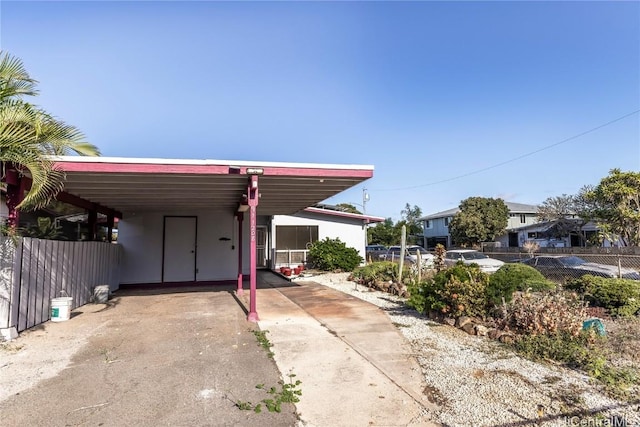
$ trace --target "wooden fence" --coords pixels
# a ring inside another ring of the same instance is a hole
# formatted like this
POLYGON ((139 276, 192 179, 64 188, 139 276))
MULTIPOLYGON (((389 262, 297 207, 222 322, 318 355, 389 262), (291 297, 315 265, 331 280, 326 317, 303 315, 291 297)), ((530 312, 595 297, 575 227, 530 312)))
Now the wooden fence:
POLYGON ((93 287, 100 285, 109 285, 110 291, 119 287, 119 272, 121 261, 121 251, 117 244, 98 242, 71 242, 23 238, 13 250, 4 241, 0 248, 3 252, 0 257, 2 263, 0 273, 0 328, 15 328, 19 332, 44 322, 50 319, 51 298, 63 296, 73 297, 72 309, 90 302, 93 295, 93 287))

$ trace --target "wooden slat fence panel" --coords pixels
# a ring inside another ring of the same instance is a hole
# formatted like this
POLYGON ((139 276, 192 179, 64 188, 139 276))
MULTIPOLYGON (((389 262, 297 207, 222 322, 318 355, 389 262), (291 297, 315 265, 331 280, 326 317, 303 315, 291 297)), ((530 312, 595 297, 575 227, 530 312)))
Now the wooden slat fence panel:
POLYGON ((16 245, 10 237, 0 235, 0 329, 8 328, 11 323, 11 303, 12 296, 15 292, 14 285, 14 276, 15 272, 14 265, 20 249, 16 245))
POLYGON ((23 239, 23 246, 21 270, 20 279, 20 290, 18 296, 18 302, 19 308, 17 329, 20 331, 27 329, 28 320, 27 318, 29 310, 29 284, 31 280, 31 272, 36 271, 32 269, 32 261, 34 257, 32 255, 32 239, 23 239))
MULTIPOLYGON (((43 240, 28 238, 23 238, 18 248, 14 250, 13 263, 6 262, 0 266, 7 268, 0 270, 0 279, 8 274, 13 276, 13 282, 9 285, 4 278, 0 287, 0 327, 16 327, 18 332, 25 330, 50 319, 51 298, 69 296, 73 298, 72 310, 91 301, 94 286, 108 284, 112 290, 118 289, 121 254, 120 247, 116 244, 97 242, 74 242, 43 240), (2 303, 3 296, 9 299, 9 304, 2 303), (2 290, 12 288, 11 292, 2 290)), ((1 259, 9 259, 11 254, 3 250, 1 259)))

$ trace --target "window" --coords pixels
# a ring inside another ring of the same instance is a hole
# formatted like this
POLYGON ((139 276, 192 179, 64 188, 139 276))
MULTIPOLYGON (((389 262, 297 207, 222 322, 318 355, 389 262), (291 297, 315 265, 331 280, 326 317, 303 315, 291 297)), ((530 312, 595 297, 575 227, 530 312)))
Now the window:
POLYGON ((433 224, 431 220, 426 220, 425 219, 424 224, 425 229, 431 229, 433 228, 433 224))
POLYGON ((526 223, 526 215, 524 214, 520 214, 520 223, 526 223))
POLYGON ((450 223, 451 219, 451 217, 448 217, 444 218, 444 223, 446 227, 448 227, 450 223))
POLYGON ((307 249, 307 244, 316 242, 318 239, 318 226, 276 226, 276 250, 284 250, 289 249, 298 250, 307 249))

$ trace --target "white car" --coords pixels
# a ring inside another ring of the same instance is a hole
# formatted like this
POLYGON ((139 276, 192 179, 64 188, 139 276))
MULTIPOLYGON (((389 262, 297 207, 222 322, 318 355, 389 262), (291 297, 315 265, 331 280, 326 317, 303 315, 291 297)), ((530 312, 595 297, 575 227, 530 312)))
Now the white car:
POLYGON ((476 264, 480 267, 480 270, 486 273, 495 273, 505 262, 491 258, 484 254, 478 251, 469 249, 454 249, 446 252, 444 260, 445 264, 450 266, 455 264, 460 261, 467 265, 476 264))
MULTIPOLYGON (((420 252, 421 262, 422 266, 430 268, 434 266, 435 257, 422 247, 417 245, 410 245, 405 248, 405 262, 412 264, 417 264, 417 253, 420 252)), ((401 247, 399 246, 390 246, 384 258, 387 261, 399 262, 401 247)))

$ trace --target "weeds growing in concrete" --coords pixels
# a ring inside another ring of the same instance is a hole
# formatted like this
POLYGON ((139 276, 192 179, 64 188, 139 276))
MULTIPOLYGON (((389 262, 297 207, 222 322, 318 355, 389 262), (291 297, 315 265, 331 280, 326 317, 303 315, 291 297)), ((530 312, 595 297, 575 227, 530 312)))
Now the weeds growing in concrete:
POLYGON ((273 345, 269 340, 266 335, 269 331, 267 330, 262 331, 258 330, 253 330, 255 331, 252 331, 255 336, 257 340, 259 345, 263 347, 267 352, 267 356, 273 359, 274 353, 270 350, 273 345))
POLYGON ((265 390, 270 397, 260 400, 262 401, 254 406, 251 402, 239 400, 235 402, 236 407, 241 410, 252 410, 257 413, 261 413, 264 406, 270 412, 281 413, 283 403, 298 403, 302 392, 299 388, 301 380, 294 380, 295 374, 288 374, 288 382, 283 381, 279 381, 278 386, 272 386, 267 390, 264 384, 255 385, 257 389, 265 390))

